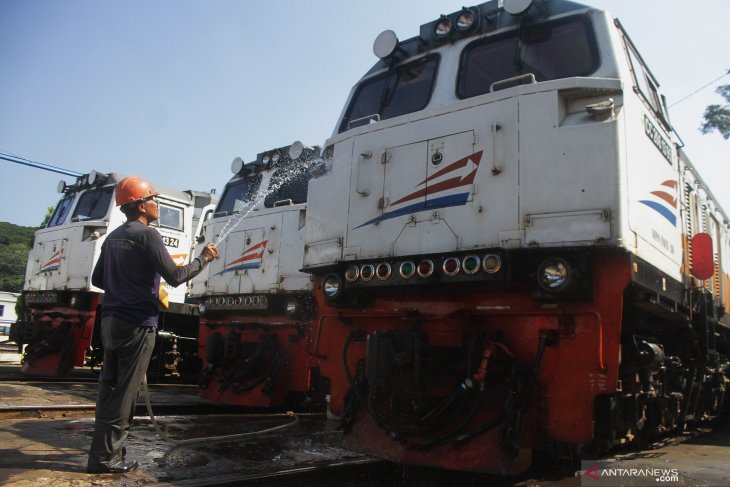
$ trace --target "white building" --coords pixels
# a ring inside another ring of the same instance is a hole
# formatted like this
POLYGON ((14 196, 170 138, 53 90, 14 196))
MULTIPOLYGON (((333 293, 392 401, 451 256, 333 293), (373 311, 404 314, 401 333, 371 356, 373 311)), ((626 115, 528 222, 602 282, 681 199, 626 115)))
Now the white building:
POLYGON ((11 324, 17 321, 17 317, 15 310, 16 301, 20 295, 19 293, 15 293, 0 291, 0 334, 7 335, 11 324))

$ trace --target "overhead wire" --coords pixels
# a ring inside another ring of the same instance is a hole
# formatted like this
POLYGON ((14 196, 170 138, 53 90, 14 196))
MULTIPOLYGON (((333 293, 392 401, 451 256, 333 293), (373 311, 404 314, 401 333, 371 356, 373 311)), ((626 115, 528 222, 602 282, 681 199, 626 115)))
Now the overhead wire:
POLYGON ((673 107, 682 102, 713 84, 715 83, 724 77, 730 74, 730 69, 724 73, 724 74, 713 80, 704 85, 696 90, 670 105, 669 108, 673 107))
POLYGON ((32 167, 75 177, 81 176, 82 173, 43 163, 35 161, 3 151, 0 151, 0 159, 32 167))

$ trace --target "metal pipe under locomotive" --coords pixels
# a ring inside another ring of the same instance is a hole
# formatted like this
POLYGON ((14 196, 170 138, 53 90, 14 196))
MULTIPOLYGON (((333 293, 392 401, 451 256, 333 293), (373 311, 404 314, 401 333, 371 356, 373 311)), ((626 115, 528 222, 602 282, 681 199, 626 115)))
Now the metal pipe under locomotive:
POLYGON ((300 271, 303 258, 304 219, 306 210, 307 188, 312 162, 319 158, 319 148, 306 148, 300 142, 290 146, 259 153, 256 161, 246 164, 238 157, 232 163, 233 178, 227 183, 212 219, 206 222, 206 241, 218 241, 219 257, 192 281, 191 298, 200 301, 200 320, 199 355, 204 358, 204 371, 201 378, 202 397, 216 402, 252 407, 278 407, 322 403, 313 391, 318 384, 315 364, 309 352, 311 321, 314 312, 311 276, 300 271))
MULTIPOLYGON (((71 186, 60 181, 58 189, 63 195, 47 225, 35 233, 33 245, 29 255, 23 294, 24 316, 12 327, 10 337, 23 352, 21 372, 37 376, 67 376, 74 367, 89 366, 93 368, 101 365, 103 358, 101 336, 97 331, 101 321, 98 312, 104 292, 91 284, 91 275, 106 235, 124 222, 125 217, 113 203, 114 188, 123 177, 115 173, 105 174, 92 171, 81 176, 71 186)), ((169 307, 161 311, 155 351, 148 370, 149 381, 194 381, 198 379, 202 364, 197 355, 198 316, 196 307, 185 303, 186 287, 173 288, 163 282, 169 307)), ((152 224, 158 229, 173 259, 182 266, 191 260, 194 236, 200 233, 200 223, 212 213, 216 197, 204 192, 174 190, 154 185, 160 193, 159 199, 160 219, 152 224)))
POLYGON ((728 382, 728 219, 672 137, 666 107, 657 82, 619 23, 605 12, 568 1, 503 1, 466 8, 421 26, 420 36, 400 42, 391 30, 377 37, 373 51, 382 59, 354 86, 337 126, 323 152, 326 173, 310 181, 303 269, 318 278, 314 349, 323 375, 331 381, 329 410, 341 418, 349 448, 404 463, 508 474, 525 471, 534 451, 557 452, 603 449, 632 438, 642 441, 689 421, 718 414, 728 382))

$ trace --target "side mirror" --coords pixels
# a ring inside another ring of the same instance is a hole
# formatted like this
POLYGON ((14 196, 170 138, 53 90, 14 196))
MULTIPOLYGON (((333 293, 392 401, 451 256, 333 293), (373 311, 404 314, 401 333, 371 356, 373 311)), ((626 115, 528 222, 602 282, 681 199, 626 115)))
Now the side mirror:
POLYGON ((706 280, 714 275, 714 257, 712 239, 710 235, 706 233, 698 233, 693 236, 691 240, 692 256, 692 263, 691 274, 696 278, 700 280, 706 280))

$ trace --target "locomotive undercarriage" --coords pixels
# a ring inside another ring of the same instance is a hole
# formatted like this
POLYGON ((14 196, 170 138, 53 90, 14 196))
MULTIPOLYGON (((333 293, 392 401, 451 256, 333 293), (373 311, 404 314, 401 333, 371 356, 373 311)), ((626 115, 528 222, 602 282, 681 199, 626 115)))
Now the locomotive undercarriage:
POLYGON ((205 350, 206 363, 200 382, 203 397, 227 404, 235 404, 252 407, 280 407, 286 405, 299 405, 310 398, 309 381, 310 367, 307 349, 307 325, 281 317, 278 323, 233 321, 219 318, 204 320, 201 326, 201 345, 205 350))
POLYGON ((355 307, 351 303, 322 317, 319 326, 326 327, 331 343, 343 344, 337 360, 328 345, 314 344, 321 352, 323 373, 333 378, 332 409, 347 432, 346 445, 358 450, 399 461, 456 469, 515 474, 527 469, 530 451, 558 457, 592 456, 608 448, 632 441, 641 445, 662 434, 717 414, 724 399, 728 372, 727 329, 720 333, 726 347, 718 351, 707 348, 704 331, 712 320, 684 306, 690 299, 659 306, 632 282, 628 257, 624 255, 605 255, 594 260, 593 297, 548 299, 518 282, 444 288, 437 290, 370 292, 355 307), (341 377, 333 366, 338 361, 341 377))
POLYGON ((730 369, 728 341, 730 331, 717 324, 717 311, 712 305, 712 296, 704 290, 694 288, 685 297, 684 303, 673 303, 674 306, 660 305, 660 300, 648 299, 648 294, 635 286, 626 291, 621 347, 622 353, 617 387, 614 393, 599 396, 596 400, 596 436, 594 441, 585 451, 599 452, 632 441, 641 446, 665 434, 680 430, 690 424, 709 419, 721 414, 730 378, 730 369))
MULTIPOLYGON (((99 329, 100 319, 96 311, 97 295, 85 296, 88 306, 73 308, 55 305, 28 307, 26 320, 15 323, 11 330, 10 340, 17 344, 19 353, 23 353, 21 370, 27 375, 59 377, 67 376, 75 367, 90 367, 93 371, 103 367, 103 348, 99 329)), ((148 381, 152 383, 165 382, 189 382, 197 380, 201 367, 197 354, 197 317, 187 313, 175 313, 171 320, 169 313, 163 312, 160 316, 160 328, 157 334, 155 349, 148 370, 148 381)))

